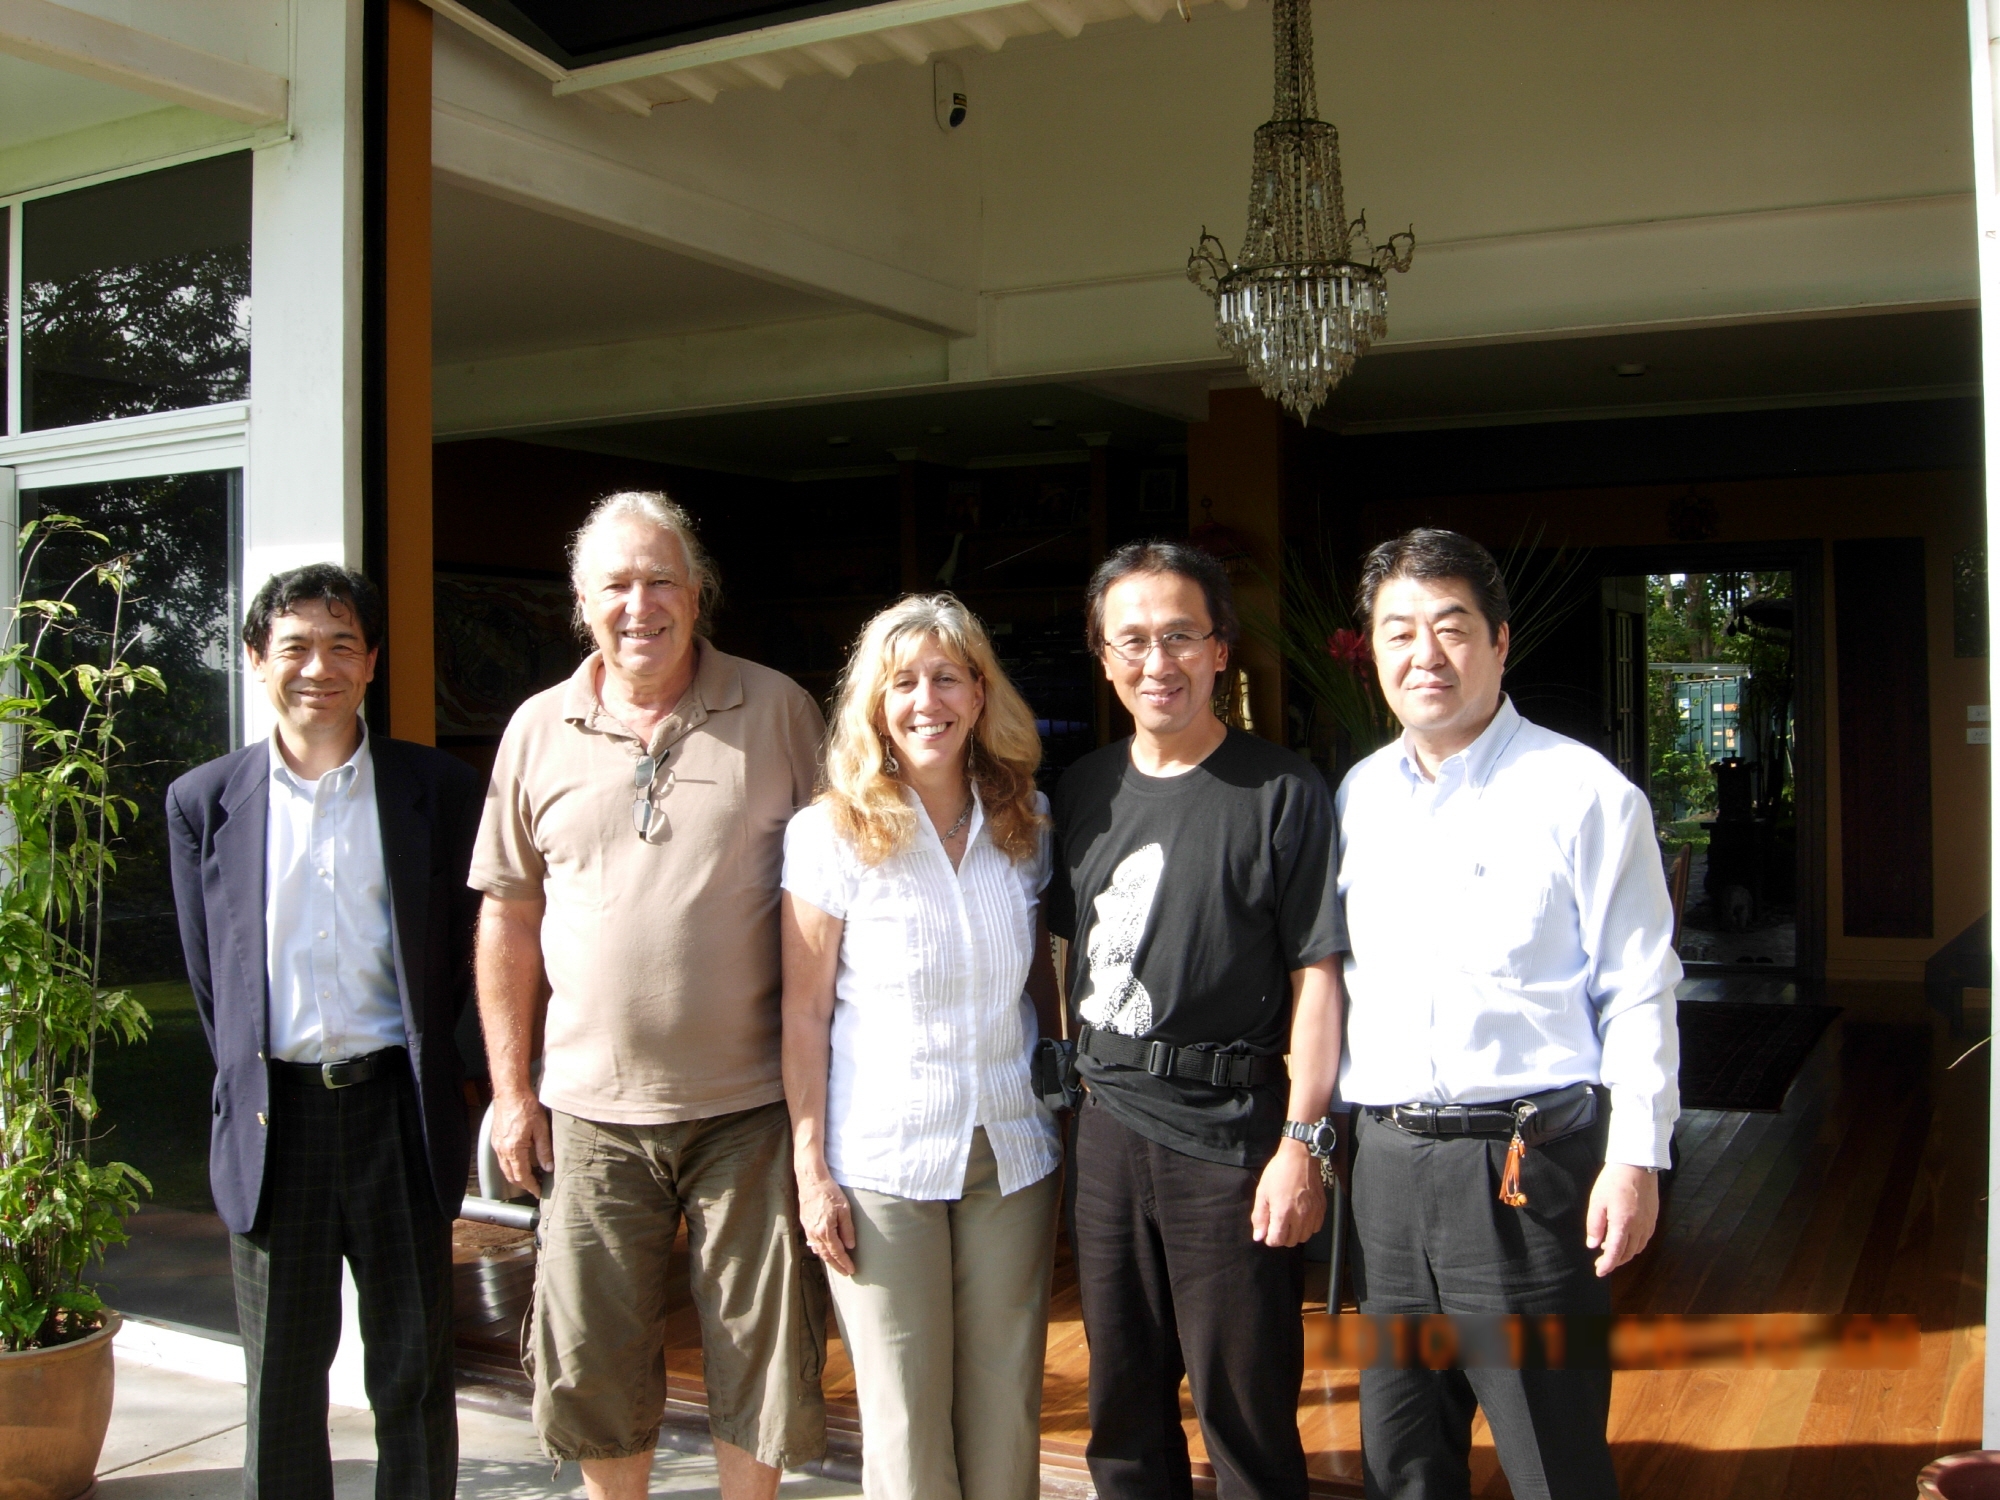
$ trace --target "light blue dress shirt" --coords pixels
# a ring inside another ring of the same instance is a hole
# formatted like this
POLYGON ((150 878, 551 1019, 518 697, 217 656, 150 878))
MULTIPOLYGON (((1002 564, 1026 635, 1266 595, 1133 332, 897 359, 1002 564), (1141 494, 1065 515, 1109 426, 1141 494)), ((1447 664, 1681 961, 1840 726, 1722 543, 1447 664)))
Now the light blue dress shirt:
POLYGON ((1344 968, 1349 1007, 1340 1096, 1351 1104, 1491 1103, 1586 1081, 1608 1087, 1612 1098, 1607 1161, 1664 1168, 1678 1110, 1675 987, 1683 973, 1672 945, 1672 912, 1647 799, 1597 751, 1524 720, 1504 696, 1497 715, 1478 740, 1425 777, 1403 739, 1375 753, 1348 773, 1338 795, 1342 852, 1339 885, 1352 943, 1344 968))
POLYGON ((270 742, 265 901, 270 1056, 284 1061, 316 1063, 354 1058, 407 1041, 395 968, 391 904, 380 833, 373 764, 366 735, 350 760, 315 781, 302 780, 287 767, 274 736, 270 742))

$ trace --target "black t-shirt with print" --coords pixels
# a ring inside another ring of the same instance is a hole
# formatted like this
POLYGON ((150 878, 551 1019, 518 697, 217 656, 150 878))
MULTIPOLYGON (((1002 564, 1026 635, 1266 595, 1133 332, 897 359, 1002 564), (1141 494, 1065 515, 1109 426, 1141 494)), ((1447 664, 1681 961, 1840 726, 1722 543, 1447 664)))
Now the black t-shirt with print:
MULTIPOLYGON (((1129 739, 1091 753, 1064 774, 1052 802, 1057 857, 1046 899, 1049 929, 1069 941, 1069 993, 1072 1012, 1099 1029, 1182 1047, 1206 1046, 1282 1056, 1290 1043, 1292 972, 1347 950, 1347 938, 1337 892, 1338 843, 1332 798, 1319 771, 1294 752, 1235 729, 1198 767, 1175 777, 1150 777, 1131 765, 1129 739)), ((1260 1165, 1276 1147, 1288 1095, 1282 1081, 1240 1091, 1083 1058, 1078 1066, 1101 1104, 1132 1131, 1192 1157, 1234 1165, 1260 1165)))

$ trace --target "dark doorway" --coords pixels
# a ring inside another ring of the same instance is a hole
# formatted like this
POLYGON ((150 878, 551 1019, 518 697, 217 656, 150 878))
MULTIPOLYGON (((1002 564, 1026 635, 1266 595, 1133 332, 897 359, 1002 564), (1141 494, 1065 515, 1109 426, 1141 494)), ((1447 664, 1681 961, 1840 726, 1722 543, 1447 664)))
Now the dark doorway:
POLYGON ((1821 581, 1821 543, 1692 544, 1588 552, 1568 584, 1559 622, 1530 658, 1508 673, 1508 690, 1525 716, 1598 749, 1650 797, 1671 887, 1684 892, 1680 909, 1680 953, 1690 971, 1817 977, 1822 968, 1825 900, 1821 581), (1685 882, 1671 880, 1683 849, 1689 856, 1685 882))
POLYGON ((1685 849, 1689 863, 1679 930, 1683 962, 1767 967, 1782 974, 1796 970, 1797 831, 1793 717, 1795 616, 1792 575, 1787 571, 1730 570, 1716 573, 1664 573, 1645 576, 1646 732, 1655 823, 1670 867, 1685 849))

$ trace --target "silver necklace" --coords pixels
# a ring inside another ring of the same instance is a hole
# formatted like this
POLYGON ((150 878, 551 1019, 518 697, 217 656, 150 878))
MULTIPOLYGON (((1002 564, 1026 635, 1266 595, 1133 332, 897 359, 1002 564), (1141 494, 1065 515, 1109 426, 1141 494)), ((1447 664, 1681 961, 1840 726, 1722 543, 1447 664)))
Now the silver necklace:
POLYGON ((965 826, 970 816, 974 806, 974 798, 969 796, 966 806, 949 830, 944 833, 941 842, 948 845, 960 832, 965 826))

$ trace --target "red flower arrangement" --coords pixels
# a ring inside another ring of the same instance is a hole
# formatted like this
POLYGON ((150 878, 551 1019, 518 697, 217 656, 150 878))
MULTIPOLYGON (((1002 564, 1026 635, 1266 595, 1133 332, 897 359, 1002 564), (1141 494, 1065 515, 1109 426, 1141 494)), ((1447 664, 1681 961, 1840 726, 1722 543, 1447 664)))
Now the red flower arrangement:
POLYGON ((1329 635, 1326 642, 1328 654, 1338 663, 1357 676, 1366 677, 1372 668, 1372 648, 1366 636, 1358 630, 1342 628, 1329 635))

